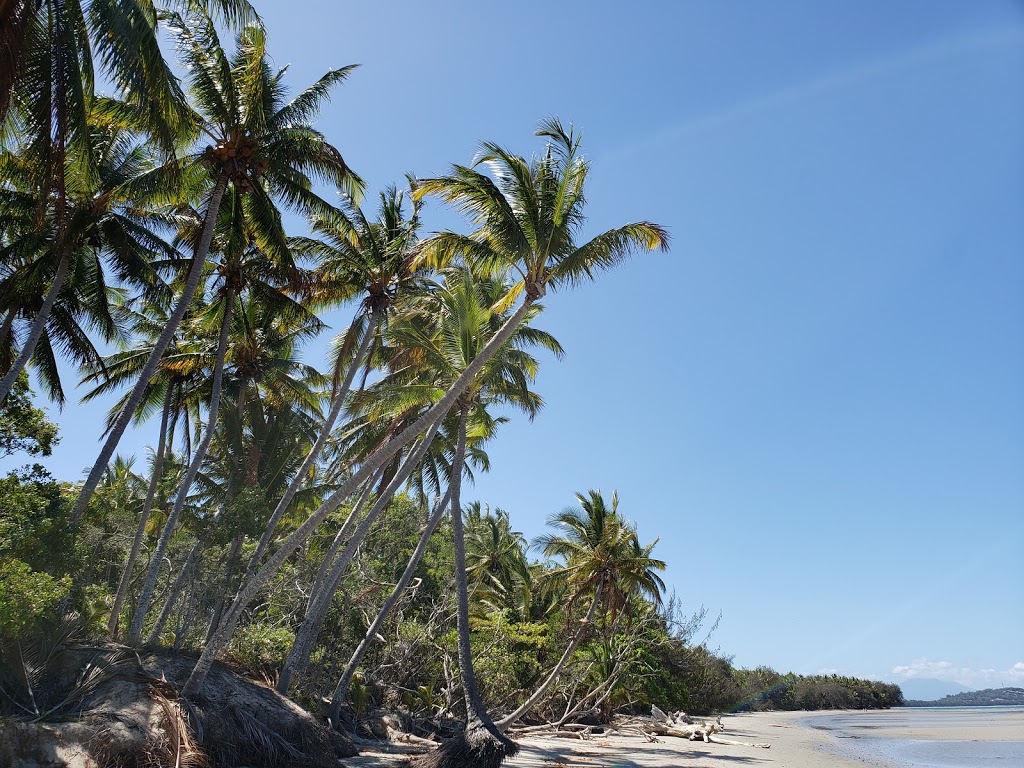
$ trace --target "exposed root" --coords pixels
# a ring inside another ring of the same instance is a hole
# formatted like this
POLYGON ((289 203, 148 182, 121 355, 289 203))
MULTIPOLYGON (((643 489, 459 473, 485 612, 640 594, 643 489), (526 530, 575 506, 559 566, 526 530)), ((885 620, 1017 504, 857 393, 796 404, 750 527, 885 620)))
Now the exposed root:
POLYGON ((505 759, 512 757, 518 752, 518 745, 505 736, 493 726, 488 726, 477 720, 471 720, 464 731, 459 732, 452 738, 443 741, 436 751, 416 757, 412 763, 415 768, 498 768, 505 759))

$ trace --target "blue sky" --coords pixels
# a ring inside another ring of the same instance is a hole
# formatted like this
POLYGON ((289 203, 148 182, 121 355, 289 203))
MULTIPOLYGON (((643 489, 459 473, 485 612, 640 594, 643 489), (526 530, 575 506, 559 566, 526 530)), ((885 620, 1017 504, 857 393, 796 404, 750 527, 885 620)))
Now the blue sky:
MULTIPOLYGON (((639 257, 591 285, 550 297, 539 325, 557 335, 569 354, 564 362, 546 360, 537 384, 548 405, 532 424, 516 416, 490 448, 493 467, 466 495, 509 510, 518 528, 531 537, 580 490, 619 491, 621 508, 669 564, 667 579, 690 610, 703 605, 723 620, 710 642, 741 664, 812 673, 825 670, 890 679, 940 677, 973 686, 1024 684, 1024 192, 1024 4, 1012 2, 648 2, 629 6, 606 2, 381 3, 259 2, 277 65, 290 64, 288 83, 301 88, 331 67, 362 64, 324 112, 320 126, 373 188, 469 161, 480 139, 495 140, 524 155, 540 148, 531 135, 541 117, 557 115, 583 129, 592 169, 589 234, 636 219, 654 220, 672 231, 672 253, 639 257)), ((77 477, 94 449, 98 410, 69 407, 63 416, 65 439, 51 466, 60 477, 77 477)), ((431 204, 426 215, 428 229, 456 226, 458 221, 431 204)))

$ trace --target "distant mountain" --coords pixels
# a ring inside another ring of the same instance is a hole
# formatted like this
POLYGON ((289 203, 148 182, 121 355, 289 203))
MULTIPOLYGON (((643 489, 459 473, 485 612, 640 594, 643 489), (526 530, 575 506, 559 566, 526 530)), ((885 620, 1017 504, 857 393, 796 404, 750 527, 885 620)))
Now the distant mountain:
POLYGON ((1024 688, 1008 687, 1009 688, 991 689, 965 692, 949 695, 937 700, 927 701, 915 700, 907 698, 904 706, 974 707, 995 706, 1024 706, 1024 688))
POLYGON ((928 701, 937 700, 949 695, 971 691, 972 689, 953 682, 931 678, 914 678, 898 683, 906 700, 921 700, 928 701))

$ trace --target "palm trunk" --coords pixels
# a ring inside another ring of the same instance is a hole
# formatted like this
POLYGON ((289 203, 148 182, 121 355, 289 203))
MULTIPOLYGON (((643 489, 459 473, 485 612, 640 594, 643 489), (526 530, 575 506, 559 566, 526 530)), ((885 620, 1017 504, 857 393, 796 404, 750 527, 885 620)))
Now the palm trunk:
POLYGON ((468 587, 465 560, 465 547, 460 494, 461 479, 465 448, 468 405, 462 404, 456 462, 459 469, 452 477, 452 519, 455 559, 455 573, 460 671, 467 713, 465 729, 454 737, 442 743, 438 749, 415 761, 415 765, 425 768, 454 768, 464 766, 484 768, 497 768, 507 758, 517 754, 518 746, 502 734, 490 718, 482 701, 472 663, 470 640, 468 587))
POLYGON ((499 729, 504 730, 511 726, 530 710, 546 693, 558 677, 582 639, 591 623, 599 603, 599 594, 596 593, 582 625, 575 634, 559 660, 548 676, 526 701, 511 713, 495 723, 499 729))
POLYGON ((362 365, 381 319, 381 312, 374 311, 364 332, 360 345, 341 386, 333 395, 331 408, 317 439, 270 517, 255 551, 251 558, 245 577, 249 579, 259 566, 272 538, 278 522, 288 508, 296 494, 307 480, 308 474, 321 453, 329 437, 344 404, 356 372, 362 365))
POLYGON ((108 623, 108 631, 112 637, 116 637, 121 609, 127 593, 145 534, 145 531, 162 474, 163 460, 167 442, 167 431, 174 389, 173 383, 169 384, 162 412, 157 452, 154 459, 151 478, 130 553, 115 595, 108 623))
POLYGON ((339 550, 348 539, 349 531, 359 516, 372 490, 372 480, 367 485, 349 514, 337 532, 333 541, 324 558, 311 586, 305 616, 284 664, 280 672, 275 689, 286 695, 297 668, 304 667, 305 661, 300 661, 300 657, 308 659, 308 652, 299 649, 307 643, 306 634, 310 616, 315 613, 326 584, 334 574, 339 550))
POLYGON ((459 662, 468 722, 476 720, 486 723, 490 721, 483 704, 472 663, 470 640, 468 583, 466 573, 466 555, 461 505, 461 479, 466 446, 466 424, 468 417, 468 404, 461 407, 457 447, 451 480, 451 491, 452 523, 454 546, 459 662))
POLYGON ((307 610, 318 597, 342 547, 348 539, 349 531, 361 513, 363 507, 371 494, 375 482, 379 475, 375 475, 366 485, 349 514, 337 532, 323 560, 310 589, 310 597, 307 603, 307 610))
POLYGON ((72 509, 71 520, 73 526, 77 525, 102 476, 104 470, 141 401, 163 355, 170 343, 201 281, 206 258, 209 251, 219 210, 228 183, 227 174, 221 173, 210 197, 204 223, 204 228, 182 293, 163 331, 155 344, 130 396, 110 430, 106 441, 72 509))
MULTIPOLYGON (((176 500, 154 552, 153 563, 158 564, 164 555, 176 527, 177 520, 184 506, 190 488, 199 470, 214 435, 221 397, 226 354, 232 313, 233 296, 230 291, 225 297, 224 314, 220 331, 207 422, 202 439, 193 456, 178 492, 176 500)), ((151 603, 158 570, 151 564, 138 604, 128 636, 128 644, 137 645, 141 639, 143 624, 151 603)))
POLYGON ((8 339, 11 335, 14 321, 16 317, 17 313, 13 307, 6 312, 2 325, 0 325, 0 350, 6 350, 9 346, 13 352, 14 341, 12 337, 8 344, 8 339))
POLYGON ((244 532, 239 532, 234 539, 228 555, 228 562, 224 579, 224 589, 219 596, 213 612, 207 632, 206 639, 208 640, 219 624, 225 605, 227 590, 231 588, 231 584, 234 579, 234 574, 239 563, 241 550, 244 543, 245 536, 244 532))
POLYGON ((157 620, 146 639, 147 644, 155 644, 159 639, 164 627, 169 619, 183 587, 193 567, 194 562, 204 543, 204 539, 200 538, 194 544, 186 558, 185 562, 180 570, 178 575, 173 582, 157 620))
MULTIPOLYGON (((0 405, 4 401, 31 357, 44 329, 53 307, 70 271, 70 254, 66 253, 61 257, 53 282, 35 318, 29 335, 19 355, 3 378, 0 382, 0 405)), ((13 319, 13 310, 9 314, 13 319)))
POLYGON ((429 519, 404 571, 395 587, 380 609, 376 617, 367 630, 363 639, 355 650, 334 691, 330 707, 329 719, 335 728, 339 727, 341 705, 347 696, 350 685, 355 672, 386 619, 397 603, 411 580, 426 550, 429 540, 442 519, 452 497, 452 491, 449 487, 443 500, 439 502, 429 519))
POLYGON ((311 604, 281 675, 278 685, 278 692, 287 693, 293 673, 302 671, 305 667, 327 615, 340 579, 348 569, 357 549, 362 543, 373 524, 425 455, 440 424, 440 418, 430 429, 383 492, 379 496, 374 505, 358 526, 346 544, 345 548, 331 567, 328 576, 322 583, 319 594, 311 604))
POLYGON ((366 459, 358 471, 332 495, 286 539, 260 570, 244 582, 235 598, 222 627, 204 650, 181 693, 186 696, 196 695, 201 689, 214 660, 227 646, 242 611, 251 599, 262 590, 289 556, 309 538, 313 532, 334 509, 401 449, 448 412, 485 364, 516 330, 532 306, 533 300, 528 297, 508 319, 440 400, 413 424, 366 459))

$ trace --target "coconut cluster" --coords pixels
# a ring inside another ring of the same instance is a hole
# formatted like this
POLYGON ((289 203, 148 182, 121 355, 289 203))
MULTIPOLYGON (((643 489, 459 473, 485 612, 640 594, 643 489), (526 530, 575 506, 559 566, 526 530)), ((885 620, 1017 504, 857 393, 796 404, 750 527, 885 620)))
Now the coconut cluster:
POLYGON ((221 140, 216 146, 208 145, 204 151, 200 161, 203 166, 210 169, 216 169, 226 172, 229 180, 240 193, 252 191, 255 181, 268 169, 268 162, 259 152, 258 142, 248 135, 236 140, 229 138, 221 140))

